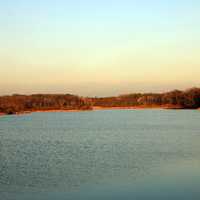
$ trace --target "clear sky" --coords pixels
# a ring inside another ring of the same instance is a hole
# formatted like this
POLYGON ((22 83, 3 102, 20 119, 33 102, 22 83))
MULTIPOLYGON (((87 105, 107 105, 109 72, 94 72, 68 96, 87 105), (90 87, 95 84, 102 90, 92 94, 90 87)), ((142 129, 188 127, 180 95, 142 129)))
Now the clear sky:
POLYGON ((182 89, 194 86, 200 87, 200 0, 188 0, 0 0, 0 94, 25 93, 72 93, 87 96, 105 96, 131 92, 164 91, 177 88, 182 89))

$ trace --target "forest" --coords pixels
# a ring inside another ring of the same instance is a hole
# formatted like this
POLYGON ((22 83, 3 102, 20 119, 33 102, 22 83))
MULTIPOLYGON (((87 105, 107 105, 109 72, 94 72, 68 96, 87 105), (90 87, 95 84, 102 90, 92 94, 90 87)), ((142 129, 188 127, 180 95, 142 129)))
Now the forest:
POLYGON ((171 92, 159 93, 137 93, 122 95, 116 97, 96 98, 90 98, 91 103, 89 103, 93 106, 112 107, 116 107, 147 106, 165 106, 171 108, 193 109, 196 109, 200 107, 200 88, 193 88, 183 91, 177 90, 169 91, 171 92))
POLYGON ((179 90, 174 90, 169 92, 161 93, 138 93, 126 94, 117 96, 109 97, 80 97, 75 95, 67 94, 44 94, 22 95, 16 94, 9 96, 0 96, 0 113, 5 114, 14 114, 26 112, 42 111, 57 110, 92 110, 96 107, 105 108, 120 107, 124 108, 129 107, 162 107, 174 109, 195 109, 200 108, 200 88, 192 88, 183 91, 179 90))
POLYGON ((91 109, 91 105, 83 98, 74 95, 68 94, 63 95, 55 94, 42 94, 28 95, 24 95, 14 94, 16 95, 8 96, 1 96, 0 99, 0 113, 11 114, 15 114, 25 112, 41 111, 56 110, 87 110, 91 109))

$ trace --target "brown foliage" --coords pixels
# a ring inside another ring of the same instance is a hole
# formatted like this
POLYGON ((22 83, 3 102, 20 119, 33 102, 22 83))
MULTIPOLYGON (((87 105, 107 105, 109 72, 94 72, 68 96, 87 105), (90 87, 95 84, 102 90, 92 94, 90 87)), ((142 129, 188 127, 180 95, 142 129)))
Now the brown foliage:
POLYGON ((111 97, 97 98, 99 97, 91 98, 82 98, 74 95, 68 94, 63 95, 53 94, 46 94, 24 95, 20 95, 4 96, 0 97, 0 113, 13 114, 20 112, 32 111, 45 110, 87 110, 92 109, 93 106, 106 107, 119 107, 142 106, 149 106, 154 105, 159 106, 168 105, 172 108, 182 108, 195 109, 200 107, 200 88, 192 88, 184 91, 176 90, 169 92, 157 94, 155 93, 147 93, 143 94, 139 93, 131 94, 121 95, 117 97, 111 97))
POLYGON ((140 106, 147 105, 153 105, 162 106, 167 105, 172 107, 170 108, 176 107, 192 109, 199 108, 200 106, 200 88, 192 88, 185 91, 175 90, 170 92, 162 93, 156 94, 158 93, 147 93, 143 94, 139 93, 133 94, 121 95, 118 97, 97 98, 90 98, 90 102, 91 101, 93 106, 112 107, 140 106))
POLYGON ((50 95, 52 94, 47 95, 39 94, 35 94, 37 95, 32 95, 28 96, 24 95, 20 95, 6 96, 0 97, 0 112, 8 114, 13 114, 19 112, 31 111, 40 110, 80 110, 91 109, 90 105, 84 99, 77 96, 68 94, 64 95, 50 95))

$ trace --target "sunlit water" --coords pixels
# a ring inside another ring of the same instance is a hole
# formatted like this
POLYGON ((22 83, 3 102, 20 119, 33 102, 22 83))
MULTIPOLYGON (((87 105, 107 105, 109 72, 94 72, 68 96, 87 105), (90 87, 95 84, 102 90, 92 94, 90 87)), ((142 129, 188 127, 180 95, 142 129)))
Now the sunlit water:
POLYGON ((34 113, 29 115, 9 116, 0 117, 0 200, 52 200, 56 199, 77 200, 137 199, 146 200, 179 199, 200 200, 200 111, 190 110, 108 110, 106 111, 100 111, 57 113, 34 113))

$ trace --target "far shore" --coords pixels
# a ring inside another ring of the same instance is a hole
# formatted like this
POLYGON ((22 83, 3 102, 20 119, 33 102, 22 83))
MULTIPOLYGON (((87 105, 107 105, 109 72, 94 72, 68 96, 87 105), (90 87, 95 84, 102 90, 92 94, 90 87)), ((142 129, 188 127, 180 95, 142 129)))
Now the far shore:
POLYGON ((94 105, 93 110, 117 110, 130 109, 134 109, 132 110, 137 109, 135 110, 140 109, 184 109, 184 108, 180 106, 168 105, 142 105, 140 106, 119 106, 107 107, 95 106, 94 105))
MULTIPOLYGON (((161 106, 155 105, 142 105, 140 106, 121 106, 105 107, 97 106, 93 106, 92 109, 73 109, 68 110, 62 109, 38 110, 27 111, 17 112, 11 115, 21 115, 33 113, 39 113, 56 112, 76 112, 91 111, 108 110, 137 110, 154 109, 173 109, 171 110, 177 109, 182 110, 187 109, 179 106, 169 105, 159 105, 161 106)), ((4 113, 0 113, 0 116, 10 115, 8 114, 4 113)), ((200 110, 200 108, 196 109, 199 110, 200 110)), ((194 108, 193 110, 195 110, 194 108)))
POLYGON ((70 94, 39 94, 23 95, 17 94, 5 96, 0 96, 0 115, 7 115, 18 114, 16 115, 26 114, 34 112, 76 112, 85 111, 112 110, 119 110, 128 109, 132 110, 145 109, 196 109, 200 108, 200 88, 191 88, 183 91, 179 90, 175 90, 167 92, 159 93, 133 93, 115 96, 107 97, 84 97, 76 95, 70 94))

